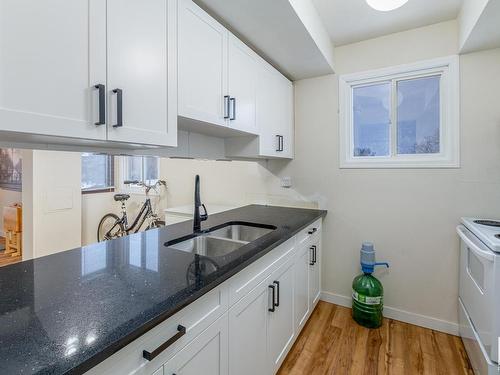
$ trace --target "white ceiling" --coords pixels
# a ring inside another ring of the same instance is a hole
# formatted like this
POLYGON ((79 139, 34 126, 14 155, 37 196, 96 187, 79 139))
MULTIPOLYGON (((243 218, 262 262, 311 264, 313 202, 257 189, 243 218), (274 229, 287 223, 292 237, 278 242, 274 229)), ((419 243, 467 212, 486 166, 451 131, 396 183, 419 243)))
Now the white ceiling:
POLYGON ((377 11, 368 6, 365 0, 312 0, 333 42, 337 46, 351 43, 427 25, 449 20, 456 19, 462 4, 462 0, 410 0, 401 8, 388 12, 377 11))

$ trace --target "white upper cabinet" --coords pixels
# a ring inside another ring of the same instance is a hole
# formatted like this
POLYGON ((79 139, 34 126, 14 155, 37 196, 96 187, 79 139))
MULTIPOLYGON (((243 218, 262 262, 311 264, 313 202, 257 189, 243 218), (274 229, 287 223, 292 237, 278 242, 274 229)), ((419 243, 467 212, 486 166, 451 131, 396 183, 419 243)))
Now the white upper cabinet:
POLYGON ((294 125, 293 84, 265 61, 260 58, 257 66, 256 87, 256 121, 258 137, 234 137, 226 139, 226 155, 230 157, 253 158, 283 158, 292 159, 294 155, 294 125))
POLYGON ((260 65, 258 80, 257 99, 257 122, 259 126, 260 142, 259 156, 293 158, 294 131, 293 122, 293 84, 273 68, 264 64, 260 65))
POLYGON ((228 34, 227 30, 190 0, 180 0, 178 12, 178 75, 179 79, 178 96, 178 116, 224 126, 228 117, 228 97, 224 98, 227 94, 227 44, 228 34))
POLYGON ((229 97, 229 106, 228 110, 229 116, 229 121, 228 126, 232 128, 250 133, 257 134, 256 117, 257 76, 257 57, 255 53, 243 43, 233 35, 229 35, 228 54, 228 79, 229 87, 228 91, 229 97))
POLYGON ((106 85, 106 0, 0 0, 0 130, 36 134, 104 140, 106 136, 106 122, 96 125, 99 121, 99 91, 94 85, 106 85))
POLYGON ((176 113, 175 91, 169 92, 169 86, 175 86, 176 77, 175 64, 175 38, 170 34, 175 30, 176 14, 175 1, 155 0, 138 1, 134 0, 107 0, 108 86, 108 140, 115 141, 168 146, 177 144, 176 113))
POLYGON ((177 142, 177 73, 176 69, 177 41, 177 17, 176 0, 148 0, 139 2, 130 0, 0 0, 0 130, 41 135, 69 137, 90 140, 107 140, 128 143, 167 146, 175 146, 177 142))

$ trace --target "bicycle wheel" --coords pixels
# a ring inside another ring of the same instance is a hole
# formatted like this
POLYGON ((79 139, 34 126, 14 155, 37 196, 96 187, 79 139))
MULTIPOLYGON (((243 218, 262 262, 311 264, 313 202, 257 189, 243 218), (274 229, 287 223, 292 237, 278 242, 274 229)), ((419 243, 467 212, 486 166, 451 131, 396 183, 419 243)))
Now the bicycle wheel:
POLYGON ((98 242, 115 238, 121 237, 125 233, 125 229, 123 225, 120 221, 120 219, 116 214, 109 213, 104 216, 101 220, 98 226, 97 234, 97 238, 98 242))
POLYGON ((163 227, 166 225, 165 221, 161 220, 157 220, 153 222, 144 230, 148 230, 163 227))

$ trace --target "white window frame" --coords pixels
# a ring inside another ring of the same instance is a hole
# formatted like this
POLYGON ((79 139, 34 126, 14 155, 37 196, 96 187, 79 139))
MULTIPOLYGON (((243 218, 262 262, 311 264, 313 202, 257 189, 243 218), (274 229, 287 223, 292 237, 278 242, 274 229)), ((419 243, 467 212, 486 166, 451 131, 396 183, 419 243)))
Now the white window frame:
MULTIPOLYGON (((121 166, 121 170, 120 181, 121 191, 123 191, 132 194, 145 195, 145 188, 140 186, 134 185, 125 185, 124 180, 127 173, 128 167, 128 156, 122 156, 120 159, 121 166)), ((160 167, 160 163, 161 157, 156 157, 158 172, 160 175, 161 171, 160 167)), ((155 195, 159 194, 152 189, 149 193, 149 195, 155 195)), ((136 157, 148 157, 150 156, 133 155, 129 156, 136 157)), ((142 165, 144 169, 144 159, 142 165)), ((158 174, 158 180, 161 178, 158 174)))
POLYGON ((409 64, 358 73, 342 75, 339 78, 339 152, 340 168, 460 168, 460 104, 459 81, 459 57, 454 55, 446 57, 409 64), (397 154, 397 94, 395 85, 397 81, 436 75, 440 75, 440 152, 435 154, 397 154), (392 82, 390 146, 391 156, 354 156, 353 92, 353 87, 379 83, 392 82))

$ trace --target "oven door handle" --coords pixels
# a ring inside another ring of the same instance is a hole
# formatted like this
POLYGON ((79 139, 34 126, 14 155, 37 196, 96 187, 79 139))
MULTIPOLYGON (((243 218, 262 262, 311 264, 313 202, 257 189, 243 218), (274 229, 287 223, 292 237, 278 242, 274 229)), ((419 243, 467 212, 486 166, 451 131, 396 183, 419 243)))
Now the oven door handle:
POLYGON ((495 256, 493 252, 489 250, 486 250, 482 249, 471 240, 466 232, 467 230, 464 226, 460 225, 456 228, 458 234, 460 237, 471 251, 479 257, 483 259, 485 259, 491 262, 494 262, 494 258, 495 256))

